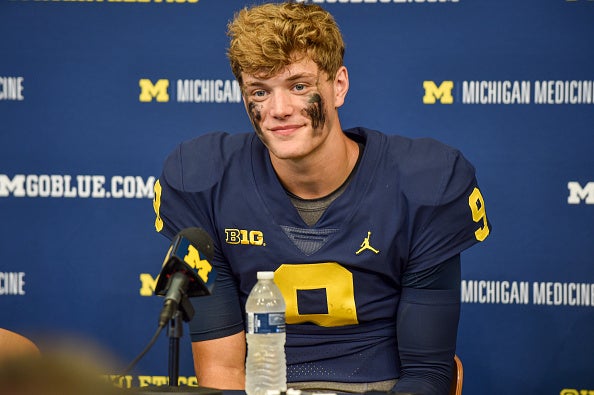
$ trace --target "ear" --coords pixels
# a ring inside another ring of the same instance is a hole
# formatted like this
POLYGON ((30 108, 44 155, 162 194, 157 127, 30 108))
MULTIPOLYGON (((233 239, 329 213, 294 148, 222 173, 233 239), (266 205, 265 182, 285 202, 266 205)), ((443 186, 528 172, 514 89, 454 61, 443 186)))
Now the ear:
POLYGON ((338 108, 344 104, 345 98, 349 88, 349 83, 348 72, 345 66, 341 66, 337 72, 333 82, 334 90, 335 107, 338 108))

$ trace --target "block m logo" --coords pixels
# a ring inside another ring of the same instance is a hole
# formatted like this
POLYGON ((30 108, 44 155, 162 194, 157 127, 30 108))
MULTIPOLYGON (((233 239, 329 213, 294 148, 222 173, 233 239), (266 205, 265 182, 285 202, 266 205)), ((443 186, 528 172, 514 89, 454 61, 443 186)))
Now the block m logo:
POLYGON ((579 204, 583 201, 587 204, 594 204, 594 182, 588 182, 583 189, 578 182, 570 181, 572 182, 568 182, 567 186, 569 190, 569 195, 567 199, 568 204, 579 204))
POLYGON ((150 79, 140 79, 139 82, 140 89, 139 102, 151 102, 155 98, 157 102, 169 102, 168 86, 169 88, 169 80, 165 79, 159 79, 154 85, 150 79))
POLYGON ((435 104, 438 99, 441 104, 452 104, 453 100, 452 91, 454 86, 453 81, 443 81, 438 87, 434 81, 424 81, 423 86, 425 93, 423 97, 423 104, 435 104))

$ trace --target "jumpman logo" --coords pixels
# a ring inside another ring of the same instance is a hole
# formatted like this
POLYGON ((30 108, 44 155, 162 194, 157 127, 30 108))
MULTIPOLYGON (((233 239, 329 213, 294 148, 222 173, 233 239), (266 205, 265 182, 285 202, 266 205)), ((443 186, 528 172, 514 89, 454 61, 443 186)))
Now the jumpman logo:
POLYGON ((379 250, 376 249, 371 246, 369 240, 371 233, 369 230, 366 238, 365 238, 360 247, 361 247, 356 253, 357 256, 359 254, 363 251, 367 249, 368 249, 377 254, 379 253, 379 250))

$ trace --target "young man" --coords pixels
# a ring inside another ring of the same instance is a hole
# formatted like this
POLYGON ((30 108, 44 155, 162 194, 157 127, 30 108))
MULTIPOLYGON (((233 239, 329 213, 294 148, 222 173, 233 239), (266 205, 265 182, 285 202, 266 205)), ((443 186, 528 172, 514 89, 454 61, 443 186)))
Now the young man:
POLYGON ((214 294, 193 300, 197 314, 190 326, 196 372, 200 385, 225 389, 244 388, 246 345, 242 310, 259 271, 272 271, 287 303, 287 386, 300 389, 363 392, 372 390, 422 394, 446 394, 450 385, 460 306, 460 252, 489 236, 490 228, 472 166, 458 151, 430 139, 414 140, 360 128, 343 131, 338 114, 349 88, 348 70, 343 66, 344 42, 332 16, 315 4, 267 4, 241 10, 229 25, 230 46, 228 52, 233 73, 242 87, 245 106, 256 134, 207 134, 180 145, 165 161, 163 173, 155 186, 156 229, 169 238, 185 227, 201 227, 213 236, 215 247, 214 265, 218 273, 214 294))

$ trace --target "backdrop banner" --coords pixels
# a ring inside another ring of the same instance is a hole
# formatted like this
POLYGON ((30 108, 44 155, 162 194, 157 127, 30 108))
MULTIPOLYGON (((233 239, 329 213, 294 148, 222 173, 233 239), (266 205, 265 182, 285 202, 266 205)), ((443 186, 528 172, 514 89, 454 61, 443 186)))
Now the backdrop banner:
MULTIPOLYGON (((359 126, 412 137, 432 137, 460 149, 475 166, 493 230, 488 240, 462 254, 462 309, 457 352, 464 364, 464 393, 468 395, 509 394, 594 395, 594 0, 312 0, 333 13, 344 35, 351 88, 341 112, 343 128, 359 126)), ((23 334, 39 344, 78 344, 110 354, 119 362, 112 365, 115 376, 144 349, 155 332, 163 299, 153 292, 170 241, 154 229, 153 185, 169 152, 182 141, 210 131, 246 132, 252 130, 226 56, 226 25, 236 11, 258 0, 0 0, 0 326, 23 334)), ((165 330, 155 345, 131 372, 119 379, 124 388, 168 382, 168 338, 165 330)), ((196 385, 187 325, 181 341, 180 384, 196 385)))

